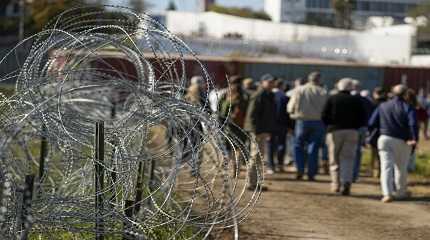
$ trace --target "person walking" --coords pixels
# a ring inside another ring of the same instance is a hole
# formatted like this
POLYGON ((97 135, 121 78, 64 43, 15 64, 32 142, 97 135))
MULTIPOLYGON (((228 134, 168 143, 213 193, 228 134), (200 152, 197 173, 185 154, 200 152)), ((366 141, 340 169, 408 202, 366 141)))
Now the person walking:
POLYGON ((327 143, 329 150, 330 171, 331 179, 331 190, 336 193, 340 192, 344 195, 349 195, 352 182, 353 182, 353 169, 356 151, 356 146, 359 140, 359 134, 358 129, 367 124, 367 115, 361 99, 357 96, 350 95, 350 91, 354 89, 351 79, 346 78, 340 80, 337 85, 339 92, 329 97, 324 107, 322 114, 322 119, 327 128, 327 143))
MULTIPOLYGON (((368 129, 370 130, 368 134, 368 136, 366 140, 367 144, 370 145, 371 149, 371 153, 370 168, 371 176, 379 178, 380 176, 380 160, 377 147, 377 139, 379 138, 380 132, 379 134, 379 129, 371 129, 373 130, 368 129)), ((373 91, 373 103, 375 107, 375 110, 381 104, 387 100, 386 92, 385 92, 383 88, 379 87, 376 87, 373 91)))
POLYGON ((295 90, 287 106, 288 113, 290 114, 290 117, 296 120, 295 126, 294 155, 297 171, 296 179, 301 180, 303 177, 305 170, 305 157, 307 160, 308 169, 307 173, 308 179, 313 182, 318 171, 318 153, 325 134, 325 127, 321 119, 321 114, 327 98, 327 93, 320 85, 320 72, 314 72, 308 75, 308 83, 295 90), (305 151, 305 145, 307 149, 305 151))
POLYGON ((408 197, 407 186, 407 167, 412 149, 418 143, 418 124, 415 109, 405 101, 407 87, 403 85, 396 85, 392 91, 394 95, 393 99, 381 104, 374 112, 369 122, 370 129, 376 128, 380 128, 380 136, 378 140, 378 147, 381 164, 381 179, 380 179, 383 197, 381 201, 385 203, 393 201, 394 197, 401 199, 408 197))
POLYGON ((283 82, 280 80, 275 80, 275 88, 272 90, 274 94, 275 101, 276 107, 276 111, 275 115, 276 123, 275 130, 272 132, 270 140, 267 143, 268 155, 267 153, 268 164, 268 168, 266 173, 271 174, 278 171, 285 172, 284 165, 284 161, 286 150, 286 142, 287 132, 290 127, 291 129, 289 116, 286 110, 286 107, 288 102, 288 98, 283 90, 283 82), (276 155, 277 163, 273 160, 276 155))
POLYGON ((363 147, 365 146, 366 135, 368 131, 367 124, 368 121, 375 108, 375 106, 372 101, 368 98, 364 96, 361 95, 361 92, 363 92, 365 96, 367 90, 361 90, 361 85, 360 81, 355 79, 351 79, 353 86, 353 90, 352 88, 351 94, 360 98, 364 107, 366 111, 367 118, 366 123, 366 125, 362 126, 358 131, 359 135, 359 139, 356 146, 356 151, 354 164, 353 175, 353 182, 357 182, 359 178, 361 166, 362 154, 363 147))
POLYGON ((272 91, 274 82, 274 78, 271 74, 266 74, 261 77, 260 89, 251 96, 249 103, 244 125, 244 129, 249 132, 253 141, 251 145, 251 154, 248 173, 248 189, 253 191, 259 187, 262 191, 267 190, 267 187, 260 184, 258 184, 258 174, 263 174, 262 163, 264 162, 261 158, 265 156, 266 141, 270 140, 270 136, 274 129, 275 125, 276 107, 274 95, 272 91))

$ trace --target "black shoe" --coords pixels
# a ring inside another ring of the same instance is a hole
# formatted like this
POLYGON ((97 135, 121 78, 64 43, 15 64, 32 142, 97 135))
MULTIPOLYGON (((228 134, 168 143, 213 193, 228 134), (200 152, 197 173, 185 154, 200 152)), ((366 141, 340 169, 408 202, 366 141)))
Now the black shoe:
POLYGON ((308 176, 308 181, 313 182, 317 181, 316 180, 314 176, 310 177, 312 176, 308 176))
MULTIPOLYGON (((266 186, 259 186, 259 190, 262 192, 268 191, 268 187, 266 186)), ((246 188, 250 191, 255 191, 257 188, 257 186, 249 186, 246 188)))
POLYGON ((299 173, 296 175, 296 180, 302 180, 303 178, 303 174, 299 173))
POLYGON ((351 185, 350 183, 346 183, 343 185, 343 189, 341 193, 343 196, 348 196, 350 195, 350 191, 351 185))

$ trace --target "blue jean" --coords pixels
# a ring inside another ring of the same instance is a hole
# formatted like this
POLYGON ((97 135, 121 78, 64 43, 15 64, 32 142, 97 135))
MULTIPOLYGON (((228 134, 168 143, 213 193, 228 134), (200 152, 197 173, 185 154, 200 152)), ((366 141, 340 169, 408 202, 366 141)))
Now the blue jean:
POLYGON ((362 155, 362 148, 364 144, 366 136, 367 131, 367 127, 363 127, 358 130, 359 134, 358 145, 357 143, 356 150, 356 156, 354 161, 353 178, 353 182, 355 182, 358 180, 360 172, 362 155))
POLYGON ((307 161, 308 168, 307 175, 312 178, 318 173, 318 159, 319 149, 323 141, 325 133, 325 127, 322 121, 297 120, 295 128, 294 155, 297 170, 299 174, 304 174, 305 170, 305 158, 307 161))
POLYGON ((274 170, 276 166, 274 159, 274 155, 276 155, 277 159, 277 166, 282 167, 284 163, 284 159, 286 151, 286 141, 287 131, 286 129, 284 130, 279 130, 271 134, 271 138, 267 142, 267 153, 268 167, 274 170))

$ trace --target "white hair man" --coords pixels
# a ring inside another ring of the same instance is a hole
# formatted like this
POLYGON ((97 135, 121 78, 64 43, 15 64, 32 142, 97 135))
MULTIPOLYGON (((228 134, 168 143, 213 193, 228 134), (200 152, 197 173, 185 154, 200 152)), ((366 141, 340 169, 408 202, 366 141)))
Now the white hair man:
POLYGON ((356 147, 359 139, 358 129, 366 124, 367 121, 365 109, 360 97, 351 95, 351 90, 353 90, 353 81, 347 77, 338 82, 337 87, 339 91, 337 94, 330 96, 325 105, 322 114, 322 119, 327 127, 327 142, 329 150, 330 172, 332 182, 331 190, 336 193, 340 192, 344 195, 349 195, 352 182, 353 182, 353 169, 356 151, 356 147))

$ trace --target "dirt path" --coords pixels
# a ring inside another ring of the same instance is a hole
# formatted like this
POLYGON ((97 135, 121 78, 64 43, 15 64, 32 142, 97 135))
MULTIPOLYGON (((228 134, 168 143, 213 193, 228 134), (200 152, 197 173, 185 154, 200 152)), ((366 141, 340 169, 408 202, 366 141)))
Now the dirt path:
POLYGON ((352 195, 348 197, 335 196, 329 192, 329 176, 318 176, 318 182, 296 181, 293 174, 276 174, 266 178, 266 184, 269 188, 268 192, 263 193, 262 197, 254 212, 240 227, 240 239, 277 240, 302 239, 357 240, 430 240, 430 184, 418 183, 411 187, 414 197, 409 201, 384 204, 380 202, 380 192, 378 183, 375 179, 367 178, 361 178, 360 182, 354 185, 352 189, 352 195))

